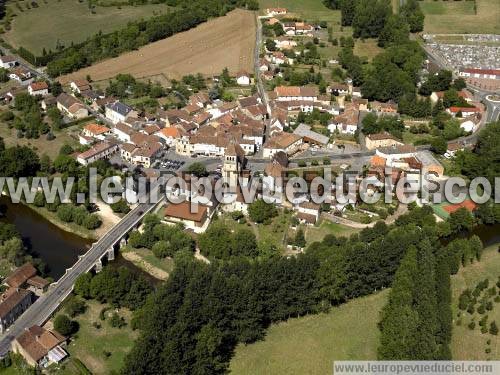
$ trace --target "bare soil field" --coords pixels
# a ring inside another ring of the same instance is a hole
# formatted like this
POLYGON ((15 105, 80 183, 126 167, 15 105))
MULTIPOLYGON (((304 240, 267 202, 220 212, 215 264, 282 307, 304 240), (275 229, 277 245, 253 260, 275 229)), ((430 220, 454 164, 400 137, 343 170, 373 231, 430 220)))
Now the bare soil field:
POLYGON ((90 74, 93 81, 101 81, 115 76, 119 73, 128 73, 138 78, 162 75, 168 78, 179 78, 187 74, 200 73, 207 75, 219 74, 225 66, 233 73, 243 69, 249 72, 253 72, 253 56, 256 28, 254 13, 249 11, 235 10, 225 16, 207 22, 193 29, 150 44, 135 51, 124 54, 116 58, 106 60, 68 75, 59 78, 60 82, 65 84, 74 79, 83 78, 90 74))

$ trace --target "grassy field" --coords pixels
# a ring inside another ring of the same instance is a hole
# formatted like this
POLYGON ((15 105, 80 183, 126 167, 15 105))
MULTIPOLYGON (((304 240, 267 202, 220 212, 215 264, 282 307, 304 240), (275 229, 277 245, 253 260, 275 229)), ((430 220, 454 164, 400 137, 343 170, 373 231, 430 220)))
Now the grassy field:
POLYGON ((306 242, 310 243, 323 240, 324 237, 329 234, 332 234, 336 236, 344 236, 348 237, 352 234, 359 232, 359 230, 354 228, 349 227, 326 220, 323 220, 319 226, 308 226, 305 232, 306 242))
POLYGON ((55 133, 56 138, 52 141, 48 141, 45 135, 41 135, 38 139, 17 138, 15 129, 9 129, 5 123, 0 123, 0 137, 4 139, 6 146, 12 146, 17 145, 30 147, 39 154, 46 154, 53 160, 58 154, 60 149, 64 144, 68 144, 72 146, 78 145, 77 137, 75 138, 70 135, 73 131, 76 132, 80 129, 76 127, 74 128, 76 129, 70 128, 55 133))
POLYGON ((354 54, 361 57, 366 57, 370 61, 383 50, 377 44, 377 39, 367 39, 365 40, 357 40, 355 44, 354 50, 354 54))
MULTIPOLYGON (((108 316, 105 321, 101 321, 99 316, 101 309, 106 306, 94 301, 87 301, 88 309, 84 314, 76 318, 80 326, 77 336, 68 346, 68 350, 71 356, 82 361, 89 370, 95 374, 108 374, 113 371, 117 371, 122 367, 124 358, 132 346, 134 341, 138 337, 138 332, 131 329, 129 324, 131 315, 129 311, 121 309, 117 313, 124 318, 128 324, 120 329, 111 327, 108 322, 109 318, 108 316), (94 321, 102 325, 99 330, 93 326, 94 321), (104 350, 111 353, 110 357, 105 357, 104 350)), ((109 310, 106 314, 111 315, 115 310, 109 310)))
POLYGON ((34 53, 41 53, 43 48, 54 50, 58 42, 63 45, 69 45, 73 42, 81 42, 100 31, 107 33, 122 28, 130 21, 142 18, 148 18, 166 11, 168 7, 163 4, 134 6, 110 7, 96 7, 96 13, 92 14, 88 8, 88 4, 85 0, 81 2, 74 0, 46 0, 38 2, 39 8, 26 9, 27 2, 22 1, 18 2, 25 11, 21 12, 14 1, 7 4, 17 14, 13 21, 11 30, 4 34, 4 38, 7 42, 15 47, 23 46, 34 53))
POLYGON ((340 24, 340 11, 331 10, 325 6, 321 0, 261 0, 259 1, 261 12, 264 13, 266 8, 277 7, 283 7, 288 9, 289 15, 301 17, 310 22, 319 21, 326 21, 332 24, 340 24))
POLYGON ((228 214, 223 215, 218 219, 223 221, 232 230, 237 230, 243 228, 251 229, 254 233, 258 241, 266 244, 270 244, 281 250, 284 250, 285 246, 284 247, 286 236, 290 226, 291 213, 286 213, 282 211, 279 211, 279 215, 273 219, 269 225, 251 223, 247 217, 247 223, 241 224, 231 218, 232 217, 228 214))
POLYGON ((231 373, 238 375, 243 374, 332 374, 333 360, 375 360, 379 336, 377 325, 379 318, 379 312, 386 303, 388 290, 379 293, 358 299, 332 309, 329 313, 309 316, 290 320, 271 326, 264 341, 259 342, 247 346, 241 345, 237 347, 235 355, 230 365, 231 373))
POLYGON ((243 69, 249 72, 253 72, 253 53, 255 45, 256 22, 253 12, 238 9, 225 16, 204 23, 193 29, 147 45, 136 51, 128 52, 116 58, 106 60, 66 76, 60 78, 61 83, 66 83, 75 78, 84 78, 88 73, 96 82, 115 76, 119 73, 129 73, 137 78, 161 75, 170 78, 180 78, 187 74, 201 73, 207 75, 219 74, 226 66, 232 74, 243 69))
MULTIPOLYGON (((500 254, 497 250, 499 245, 493 245, 484 250, 481 262, 477 262, 462 269, 456 275, 452 276, 452 286, 454 321, 451 346, 452 354, 454 360, 500 360, 500 336, 495 336, 488 334, 481 334, 478 322, 482 316, 475 312, 476 329, 470 330, 467 326, 471 319, 469 314, 462 318, 462 323, 459 327, 456 324, 458 309, 458 299, 460 294, 467 288, 473 290, 477 283, 485 279, 489 279, 490 283, 490 287, 494 285, 500 275, 500 254), (490 355, 485 353, 487 339, 492 340, 490 345, 491 351, 490 355)), ((500 304, 496 303, 493 310, 487 313, 489 317, 488 322, 495 320, 498 326, 500 323, 500 304)))
POLYGON ((455 1, 444 1, 424 0, 419 3, 425 15, 424 33, 451 33, 455 34, 468 33, 500 33, 500 7, 497 0, 455 1), (476 5, 476 12, 474 9, 474 2, 476 5))

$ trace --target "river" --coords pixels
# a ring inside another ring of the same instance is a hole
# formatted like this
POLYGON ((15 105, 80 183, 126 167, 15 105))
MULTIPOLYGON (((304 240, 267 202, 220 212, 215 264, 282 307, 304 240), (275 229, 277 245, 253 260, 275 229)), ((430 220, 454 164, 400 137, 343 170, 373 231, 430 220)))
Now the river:
MULTIPOLYGON (((90 247, 93 242, 66 231, 62 230, 39 214, 25 205, 21 204, 12 204, 9 198, 2 196, 0 199, 0 211, 2 214, 0 221, 7 222, 15 225, 22 237, 24 242, 33 254, 33 255, 42 259, 46 263, 49 268, 48 275, 55 280, 59 279, 64 273, 66 269, 72 266, 77 260, 79 255, 84 254, 90 247)), ((140 269, 117 254, 116 259, 109 263, 113 266, 124 266, 136 272, 140 273, 153 283, 158 281, 151 276, 140 269)))

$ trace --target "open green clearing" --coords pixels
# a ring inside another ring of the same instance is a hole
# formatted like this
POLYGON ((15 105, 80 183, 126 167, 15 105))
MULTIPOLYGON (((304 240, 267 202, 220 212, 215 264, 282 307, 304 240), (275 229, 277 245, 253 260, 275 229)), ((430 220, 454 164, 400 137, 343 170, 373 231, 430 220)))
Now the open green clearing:
POLYGON ((305 235, 307 243, 310 243, 318 241, 322 241, 326 235, 331 234, 337 236, 343 236, 348 237, 352 234, 359 232, 359 229, 353 228, 326 220, 322 220, 318 226, 310 226, 306 228, 305 235))
POLYGON ((498 34, 500 31, 500 7, 497 0, 454 1, 432 0, 419 1, 419 3, 425 15, 424 33, 449 33, 453 34, 472 33, 476 34, 483 33, 491 33, 498 34), (476 11, 474 11, 474 4, 476 4, 476 11))
POLYGON ((264 13, 266 8, 279 7, 287 8, 289 14, 293 16, 298 16, 303 18, 310 22, 317 21, 326 21, 333 24, 340 24, 340 11, 336 10, 332 10, 326 7, 321 0, 261 0, 259 1, 261 12, 264 13))
POLYGON ((5 123, 0 123, 0 136, 8 147, 17 145, 30 147, 40 155, 47 154, 53 161, 59 153, 61 147, 66 144, 73 146, 79 146, 77 135, 80 129, 78 126, 70 127, 54 133, 56 137, 54 140, 50 141, 46 140, 46 135, 43 134, 37 139, 17 138, 17 132, 15 128, 9 129, 5 123))
POLYGON ((331 374, 334 360, 376 360, 376 349, 378 345, 379 333, 377 326, 379 319, 379 312, 386 303, 388 289, 376 294, 354 300, 338 307, 332 308, 329 313, 309 316, 293 319, 271 326, 264 340, 247 346, 239 345, 230 366, 231 373, 238 374, 331 374))
MULTIPOLYGON (((485 279, 489 279, 489 287, 494 286, 500 275, 500 254, 498 251, 499 244, 488 247, 484 251, 480 261, 461 269, 456 275, 452 276, 452 291, 453 301, 452 305, 454 317, 452 336, 451 348, 453 359, 458 360, 500 360, 500 336, 494 336, 488 333, 482 335, 478 323, 482 316, 476 312, 475 317, 476 326, 474 330, 470 330, 467 326, 471 320, 470 314, 462 312, 462 324, 457 327, 458 299, 461 293, 467 288, 473 291, 477 283, 485 279), (490 354, 485 353, 487 339, 491 340, 489 347, 492 349, 490 354)), ((488 322, 496 321, 497 325, 500 325, 500 303, 494 303, 494 307, 492 311, 487 311, 488 318, 488 322)))
POLYGON ((88 3, 74 0, 38 0, 38 8, 26 9, 27 1, 9 2, 8 6, 16 15, 12 21, 11 30, 7 31, 3 36, 7 42, 17 48, 22 46, 36 54, 40 54, 44 47, 47 51, 50 49, 54 50, 58 42, 63 45, 69 45, 73 42, 78 43, 99 32, 108 33, 124 27, 130 21, 154 16, 167 11, 168 7, 163 4, 151 4, 136 6, 106 7, 96 7, 95 14, 92 14, 88 7, 88 3), (22 8, 24 12, 20 11, 16 4, 22 8))
POLYGON ((88 308, 86 312, 76 318, 80 326, 79 330, 75 337, 68 346, 68 350, 72 358, 77 358, 84 363, 87 368, 94 374, 108 374, 113 371, 117 372, 122 367, 125 356, 132 347, 134 341, 138 335, 138 331, 133 331, 130 327, 130 320, 131 314, 128 310, 122 309, 118 309, 119 316, 124 317, 127 325, 121 328, 114 328, 109 325, 109 316, 117 310, 113 309, 106 312, 106 320, 102 321, 99 316, 101 309, 107 306, 94 301, 87 301, 88 308), (94 322, 99 323, 102 327, 97 330, 93 325, 94 322), (106 358, 105 351, 112 354, 106 358))

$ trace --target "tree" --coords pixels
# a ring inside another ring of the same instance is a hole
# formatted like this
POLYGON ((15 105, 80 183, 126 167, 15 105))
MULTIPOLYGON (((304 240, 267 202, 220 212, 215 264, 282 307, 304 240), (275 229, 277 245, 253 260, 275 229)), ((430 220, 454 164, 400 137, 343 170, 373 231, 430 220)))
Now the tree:
POLYGON ((204 233, 199 236, 199 247, 202 254, 213 257, 221 259, 227 259, 230 257, 232 250, 232 243, 228 240, 231 236, 229 229, 222 223, 216 222, 209 226, 209 228, 204 233))
POLYGON ((129 212, 130 210, 130 208, 124 199, 120 199, 118 202, 110 204, 111 209, 112 207, 113 212, 119 213, 123 213, 125 214, 129 212))
POLYGON ((304 232, 302 228, 299 228, 296 233, 294 241, 294 245, 298 247, 303 248, 305 247, 306 243, 304 232))
POLYGON ((57 209, 57 215, 60 220, 64 222, 72 222, 73 220, 73 206, 69 204, 61 204, 57 209))
POLYGON ((86 299, 90 298, 91 297, 90 290, 90 284, 92 279, 92 275, 89 273, 86 273, 82 274, 76 279, 74 287, 74 292, 78 295, 86 299))
POLYGON ((402 17, 398 15, 390 15, 387 20, 383 28, 380 33, 378 41, 378 46, 385 47, 392 44, 400 45, 408 41, 409 33, 409 29, 408 25, 402 17))
POLYGON ((232 234, 232 248, 231 255, 236 256, 240 255, 242 256, 255 257, 258 253, 258 249, 256 237, 252 230, 248 229, 241 229, 232 234))
POLYGON ((473 228, 474 224, 474 218, 472 214, 464 207, 463 207, 451 213, 448 219, 453 233, 458 233, 465 230, 469 231, 473 228))
POLYGON ((174 252, 169 242, 165 241, 158 241, 153 245, 152 250, 153 254, 158 258, 163 258, 168 257, 166 256, 172 257, 174 252))
POLYGON ((64 336, 68 336, 74 333, 78 328, 77 323, 71 320, 67 315, 61 314, 54 319, 54 329, 59 333, 64 336))
POLYGON ((257 223, 263 223, 268 222, 271 218, 275 217, 278 213, 275 206, 273 204, 267 203, 261 199, 257 199, 249 205, 248 209, 249 215, 252 220, 257 223))
POLYGON ((202 177, 204 177, 208 175, 205 165, 199 162, 194 162, 187 168, 187 172, 199 178, 202 177))
POLYGON ((100 227, 102 223, 102 221, 98 215, 96 214, 91 214, 87 216, 84 221, 84 227, 87 229, 91 230, 96 229, 100 227))
POLYGON ((409 26, 409 28, 412 33, 419 32, 423 31, 424 21, 425 16, 421 9, 419 4, 417 0, 406 0, 403 4, 400 9, 400 13, 405 19, 409 26))
POLYGON ((495 321, 494 321, 492 322, 491 322, 490 326, 489 333, 493 335, 497 335, 498 333, 498 328, 495 321))
POLYGON ((360 37, 363 38, 378 37, 384 26, 388 17, 392 14, 392 10, 390 2, 385 0, 358 0, 355 10, 355 13, 352 21, 353 31, 353 36, 356 38, 360 37))
POLYGON ((74 296, 70 298, 69 298, 66 303, 65 305, 65 309, 69 316, 73 318, 74 317, 85 312, 87 306, 86 305, 84 301, 78 297, 74 296))
POLYGON ((437 138, 433 138, 431 142, 431 150, 435 153, 441 155, 442 155, 447 152, 447 147, 448 147, 447 143, 444 139, 440 137, 435 137, 437 138))

